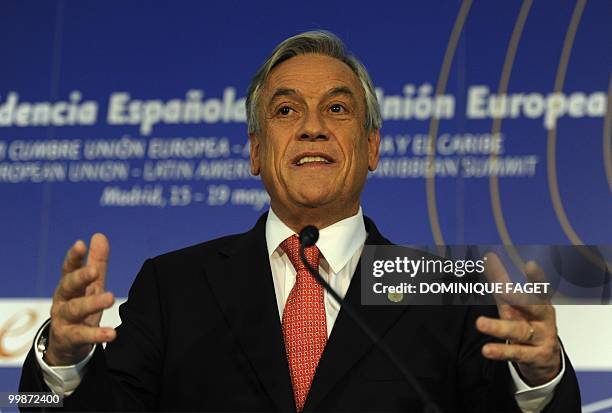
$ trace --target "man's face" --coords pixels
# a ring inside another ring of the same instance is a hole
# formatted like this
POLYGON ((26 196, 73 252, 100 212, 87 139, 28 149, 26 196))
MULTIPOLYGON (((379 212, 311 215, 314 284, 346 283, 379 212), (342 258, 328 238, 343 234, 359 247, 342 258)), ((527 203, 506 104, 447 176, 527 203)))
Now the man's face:
POLYGON ((365 110, 364 95, 358 78, 347 65, 336 59, 322 55, 308 54, 291 58, 275 67, 268 77, 259 100, 260 133, 251 135, 251 169, 254 174, 261 174, 263 182, 271 197, 272 206, 295 212, 305 208, 331 207, 331 210, 356 212, 359 204, 359 196, 365 183, 368 169, 374 170, 378 162, 379 133, 365 130, 365 110))

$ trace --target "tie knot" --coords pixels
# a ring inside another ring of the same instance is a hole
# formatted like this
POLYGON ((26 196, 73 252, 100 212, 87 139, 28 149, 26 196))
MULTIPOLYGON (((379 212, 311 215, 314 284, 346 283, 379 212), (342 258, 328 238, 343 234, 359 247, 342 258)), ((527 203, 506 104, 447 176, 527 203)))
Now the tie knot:
MULTIPOLYGON (((282 250, 286 253, 290 261, 298 273, 301 270, 306 270, 306 266, 303 264, 299 254, 300 243, 297 235, 292 235, 283 241, 280 246, 282 250)), ((309 264, 316 270, 318 270, 320 258, 320 252, 317 246, 313 245, 305 248, 305 256, 309 264)))

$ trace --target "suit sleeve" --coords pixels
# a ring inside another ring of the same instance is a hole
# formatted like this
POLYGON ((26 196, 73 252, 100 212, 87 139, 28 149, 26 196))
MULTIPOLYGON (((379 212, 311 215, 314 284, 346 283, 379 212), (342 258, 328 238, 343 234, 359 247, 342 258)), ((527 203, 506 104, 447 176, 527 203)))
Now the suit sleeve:
POLYGON ((34 345, 28 353, 23 365, 19 386, 19 392, 49 392, 51 391, 44 381, 42 372, 34 354, 34 345))
POLYGON ((555 389, 554 395, 552 400, 545 408, 542 412, 549 413, 576 412, 581 412, 581 397, 576 374, 566 352, 564 352, 565 362, 565 372, 561 380, 555 389))
MULTIPOLYGON (((131 411, 156 410, 163 365, 164 344, 163 311, 157 277, 152 259, 147 260, 138 274, 130 290, 127 302, 119 307, 122 323, 117 329, 117 338, 104 349, 98 345, 88 365, 87 372, 82 381, 73 394, 64 399, 64 411, 131 411)), ((42 374, 31 349, 24 364, 20 386, 20 391, 49 391, 43 379, 42 374)))
POLYGON ((486 359, 481 352, 482 346, 488 342, 497 341, 496 339, 480 333, 475 326, 476 319, 481 315, 498 318, 497 308, 494 304, 485 306, 469 306, 464 321, 463 335, 458 356, 457 376, 461 412, 522 412, 514 399, 512 379, 505 362, 497 362, 486 359))

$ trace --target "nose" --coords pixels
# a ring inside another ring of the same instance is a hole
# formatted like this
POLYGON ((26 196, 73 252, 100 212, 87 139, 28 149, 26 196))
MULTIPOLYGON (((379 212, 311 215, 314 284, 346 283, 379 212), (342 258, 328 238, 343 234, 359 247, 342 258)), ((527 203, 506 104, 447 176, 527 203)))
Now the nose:
POLYGON ((326 126, 325 122, 321 115, 315 112, 315 113, 310 112, 303 118, 303 122, 298 132, 298 139, 301 140, 313 141, 322 140, 329 140, 329 131, 326 126))

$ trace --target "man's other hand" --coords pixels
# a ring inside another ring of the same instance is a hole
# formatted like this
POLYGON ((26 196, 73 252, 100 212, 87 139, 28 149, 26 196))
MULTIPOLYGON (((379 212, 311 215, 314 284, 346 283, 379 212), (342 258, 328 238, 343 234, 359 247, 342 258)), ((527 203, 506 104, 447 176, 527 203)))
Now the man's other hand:
POLYGON ((48 364, 58 366, 75 364, 82 360, 89 352, 93 344, 112 341, 116 336, 115 328, 103 328, 99 326, 103 310, 112 306, 114 302, 113 294, 104 290, 108 262, 109 244, 107 239, 103 234, 97 233, 92 236, 88 255, 87 246, 83 241, 79 240, 68 251, 64 260, 60 281, 54 293, 51 310, 51 321, 48 346, 44 358, 48 364), (88 258, 84 264, 86 254, 88 258))
MULTIPOLYGON (((501 319, 495 319, 482 316, 477 319, 476 324, 477 329, 483 333, 507 340, 507 344, 489 343, 483 346, 482 353, 485 357, 495 360, 509 360, 516 364, 524 381, 531 386, 535 386, 547 383, 556 377, 561 369, 561 352, 557 332, 555 309, 546 297, 526 299, 524 295, 501 295, 496 297, 497 305, 501 319)), ((496 254, 489 253, 487 257, 487 262, 485 266, 485 274, 490 282, 510 282, 507 272, 496 254)), ((524 272, 529 282, 542 282, 546 279, 543 271, 535 262, 531 261, 525 265, 524 272)))

